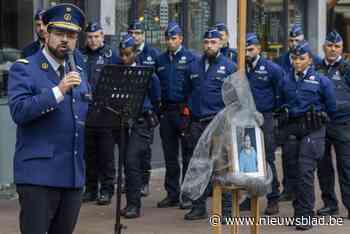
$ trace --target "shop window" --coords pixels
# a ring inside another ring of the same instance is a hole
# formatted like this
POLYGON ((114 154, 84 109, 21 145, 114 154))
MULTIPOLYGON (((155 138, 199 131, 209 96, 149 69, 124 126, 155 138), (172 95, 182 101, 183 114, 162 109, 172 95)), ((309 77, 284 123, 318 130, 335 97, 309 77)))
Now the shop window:
POLYGON ((188 44, 189 48, 199 51, 203 50, 202 49, 202 40, 204 34, 212 24, 212 20, 213 16, 212 15, 213 9, 211 4, 212 0, 190 0, 188 8, 188 16, 189 18, 187 27, 188 37, 188 44))
POLYGON ((256 32, 260 39, 264 55, 269 58, 274 58, 280 56, 282 52, 287 50, 287 43, 288 31, 293 24, 300 24, 306 33, 304 14, 305 16, 305 2, 298 0, 252 0, 248 2, 248 24, 248 31, 252 32, 256 32), (289 6, 287 10, 285 6, 289 6))
POLYGON ((350 0, 334 1, 336 0, 330 0, 328 1, 327 28, 327 32, 329 32, 333 30, 335 30, 339 32, 343 38, 344 46, 344 53, 347 58, 350 59, 350 0))
POLYGON ((8 72, 13 62, 20 58, 21 54, 21 49, 27 44, 32 41, 33 19, 32 21, 33 5, 33 1, 27 0, 14 0, 10 1, 0 1, 0 98, 6 96, 7 83, 8 77, 8 72))
POLYGON ((181 16, 182 8, 182 0, 143 0, 141 1, 137 1, 137 10, 136 15, 140 20, 144 22, 146 29, 146 41, 153 46, 162 49, 160 50, 165 50, 165 43, 164 32, 169 21, 175 21, 180 24, 182 18, 182 14, 181 16))

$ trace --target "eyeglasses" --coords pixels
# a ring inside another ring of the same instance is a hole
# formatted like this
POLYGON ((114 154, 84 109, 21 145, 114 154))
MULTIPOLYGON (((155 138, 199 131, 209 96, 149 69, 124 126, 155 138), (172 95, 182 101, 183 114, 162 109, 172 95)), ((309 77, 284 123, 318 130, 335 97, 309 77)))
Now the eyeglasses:
POLYGON ((66 37, 67 39, 74 40, 78 38, 78 34, 76 32, 64 31, 63 31, 54 30, 50 32, 57 37, 64 38, 66 37))

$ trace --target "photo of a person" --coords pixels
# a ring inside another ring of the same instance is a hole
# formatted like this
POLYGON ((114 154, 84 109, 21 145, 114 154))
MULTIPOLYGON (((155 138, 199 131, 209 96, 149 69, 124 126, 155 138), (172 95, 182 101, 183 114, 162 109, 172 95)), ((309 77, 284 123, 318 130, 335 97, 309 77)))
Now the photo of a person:
POLYGON ((255 148, 253 147, 251 138, 249 134, 247 134, 244 136, 244 140, 242 149, 239 154, 239 171, 242 172, 248 173, 253 172, 258 172, 257 158, 257 154, 255 148))

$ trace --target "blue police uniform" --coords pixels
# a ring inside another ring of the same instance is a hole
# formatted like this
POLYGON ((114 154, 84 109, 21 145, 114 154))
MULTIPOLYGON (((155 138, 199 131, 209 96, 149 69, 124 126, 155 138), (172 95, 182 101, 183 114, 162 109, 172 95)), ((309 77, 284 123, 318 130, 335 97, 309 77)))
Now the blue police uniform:
MULTIPOLYGON (((231 48, 230 47, 229 43, 226 43, 228 44, 220 49, 220 53, 227 57, 235 63, 237 63, 237 58, 238 54, 237 53, 237 49, 231 48)), ((222 22, 219 22, 214 25, 214 26, 220 33, 224 32, 228 34, 228 30, 226 25, 222 22)))
MULTIPOLYGON (((148 91, 143 104, 143 109, 141 114, 137 119, 132 127, 131 126, 126 154, 125 163, 125 168, 126 196, 127 204, 122 213, 126 218, 134 218, 139 217, 141 204, 141 188, 143 184, 143 177, 144 169, 142 168, 143 158, 153 141, 153 136, 154 132, 153 129, 155 126, 151 124, 151 120, 157 122, 156 115, 154 112, 154 103, 159 103, 160 99, 160 83, 157 76, 153 74, 148 91)), ((131 35, 124 35, 120 44, 120 49, 131 48, 135 46, 135 41, 131 35)), ((138 58, 134 63, 135 66, 142 65, 138 58)))
MULTIPOLYGON (((155 62, 157 57, 160 53, 160 51, 156 48, 151 47, 148 43, 145 42, 141 44, 137 50, 137 56, 138 62, 142 65, 155 67, 155 62)), ((145 195, 149 195, 147 190, 149 190, 148 185, 150 180, 151 170, 151 164, 152 152, 151 145, 149 145, 147 152, 142 159, 143 159, 142 166, 144 172, 143 177, 143 184, 142 195, 147 196, 145 195)), ((138 20, 135 20, 130 26, 129 24, 128 32, 130 33, 134 31, 138 31, 143 33, 145 32, 145 28, 143 23, 138 20)))
MULTIPOLYGON (((116 171, 115 166, 114 151, 115 141, 113 135, 113 129, 109 126, 101 127, 101 122, 108 124, 105 111, 98 110, 91 105, 90 104, 86 125, 86 139, 85 144, 86 150, 85 157, 87 170, 86 171, 86 186, 83 198, 83 202, 98 200, 98 204, 104 205, 109 203, 111 198, 114 193, 114 186, 116 171), (100 182, 100 188, 98 185, 100 182)), ((109 46, 105 44, 95 50, 91 50, 88 45, 83 49, 81 51, 86 68, 89 83, 94 93, 104 65, 109 64, 115 64, 118 62, 116 52, 109 46)), ((90 22, 87 26, 85 30, 88 33, 97 32, 103 30, 98 22, 90 22)))
MULTIPOLYGON (((155 71, 160 80, 162 109, 162 117, 160 121, 160 133, 166 166, 165 187, 168 199, 172 205, 176 205, 179 199, 180 185, 179 186, 180 172, 180 167, 178 157, 179 140, 181 140, 182 154, 183 162, 182 173, 184 176, 188 163, 189 155, 185 140, 181 136, 182 120, 180 114, 181 105, 186 103, 185 97, 184 86, 185 78, 189 76, 189 71, 190 65, 195 59, 194 55, 183 46, 179 46, 181 47, 174 53, 168 51, 160 55, 156 60, 155 71)), ((180 28, 176 23, 170 22, 165 33, 166 37, 170 37, 183 34, 180 28)), ((163 204, 158 203, 158 207, 164 207, 163 204)))
MULTIPOLYGON (((287 197, 291 198, 295 195, 292 188, 296 186, 292 183, 295 182, 297 178, 293 178, 293 170, 292 166, 288 164, 289 160, 288 161, 289 156, 288 147, 283 149, 288 151, 283 151, 282 155, 283 177, 282 183, 283 185, 283 192, 281 197, 282 201, 284 199, 283 197, 287 198, 287 197)), ((279 56, 275 61, 284 71, 286 73, 290 73, 293 69, 290 50, 288 51, 279 56)), ((289 37, 291 38, 295 38, 304 35, 303 28, 299 25, 293 25, 289 33, 289 37)), ((316 55, 312 55, 313 59, 313 62, 317 64, 318 62, 322 60, 316 55)), ((283 144, 283 142, 279 142, 277 138, 276 137, 277 142, 275 143, 278 145, 283 144)))
POLYGON ((28 57, 36 53, 37 52, 42 48, 43 48, 43 45, 39 39, 36 40, 28 45, 22 49, 22 57, 28 57))
MULTIPOLYGON (((9 102, 12 118, 18 126, 14 168, 14 180, 16 184, 28 184, 59 187, 76 188, 83 187, 85 182, 84 149, 84 127, 89 95, 89 90, 86 77, 81 69, 80 74, 82 81, 81 85, 74 89, 71 95, 65 95, 63 102, 58 104, 53 95, 50 89, 59 84, 59 78, 48 62, 40 50, 38 53, 16 63, 11 67, 9 83, 9 102)), ((84 66, 80 63, 79 67, 84 66)))
MULTIPOLYGON (((24 58, 32 55, 39 51, 44 46, 40 39, 38 39, 28 45, 22 49, 22 55, 24 58)), ((44 12, 44 10, 40 9, 36 12, 34 19, 35 21, 40 20, 42 20, 42 16, 44 12)))
MULTIPOLYGON (((222 95, 221 89, 224 82, 232 73, 236 71, 236 64, 219 52, 216 58, 210 59, 205 55, 195 60, 190 67, 190 75, 186 78, 185 89, 189 96, 189 103, 192 114, 192 119, 190 127, 190 154, 191 156, 201 135, 205 129, 218 112, 220 112, 225 106, 222 95)), ((210 184, 203 195, 198 199, 193 202, 193 206, 191 211, 185 215, 185 219, 192 220, 205 218, 207 213, 206 205, 206 201, 210 191, 211 187, 210 184)), ((215 29, 211 29, 205 33, 204 38, 220 38, 220 33, 215 29)), ((231 198, 225 194, 223 201, 224 208, 231 207, 231 198)))
MULTIPOLYGON (((275 152, 276 148, 273 129, 273 116, 272 112, 280 105, 279 83, 283 78, 284 73, 281 67, 259 55, 251 64, 247 63, 246 74, 250 86, 257 110, 263 114, 264 118, 264 123, 262 127, 264 133, 266 154, 267 161, 273 173, 272 190, 267 196, 268 202, 271 204, 277 202, 279 197, 279 183, 275 163, 275 152)), ((246 46, 255 45, 259 45, 259 41, 255 33, 248 33, 246 37, 246 46)))
MULTIPOLYGON (((332 118, 336 109, 335 95, 333 85, 326 77, 319 74, 314 70, 313 66, 310 66, 300 74, 296 74, 294 69, 285 76, 281 83, 281 92, 282 106, 288 108, 289 117, 286 125, 281 128, 283 138, 286 141, 283 147, 289 147, 288 154, 288 164, 292 166, 294 175, 293 178, 297 178, 294 190, 296 194, 296 198, 293 203, 294 209, 294 215, 297 217, 311 217, 315 214, 313 210, 315 201, 314 188, 314 173, 317 167, 317 163, 323 156, 325 145, 325 121, 319 119, 317 113, 324 111, 332 118)), ((291 51, 297 56, 307 53, 311 54, 311 50, 307 42, 303 41, 291 51)), ((308 229, 312 227, 309 225, 298 225, 296 229, 308 229)))
MULTIPOLYGON (((348 211, 350 210, 350 189, 349 185, 350 171, 350 156, 349 152, 350 144, 350 63, 340 56, 333 64, 329 64, 325 58, 322 63, 316 65, 316 70, 320 73, 327 76, 334 85, 335 89, 337 110, 331 122, 326 127, 326 149, 325 154, 318 166, 318 177, 322 194, 322 198, 325 208, 318 210, 318 214, 323 215, 332 215, 338 213, 338 204, 335 192, 335 176, 332 159, 331 145, 333 145, 336 153, 338 174, 342 197, 343 202, 348 211)), ((338 33, 333 31, 326 36, 326 43, 340 43, 343 41, 341 37, 338 33)))
MULTIPOLYGON (((77 70, 80 74, 81 84, 65 94, 60 91, 58 86, 68 68, 67 64, 58 64, 48 50, 44 49, 25 59, 19 60, 10 68, 8 89, 10 110, 12 118, 17 125, 17 135, 14 162, 14 181, 16 185, 21 209, 20 224, 21 233, 72 233, 79 213, 81 194, 85 181, 84 144, 84 130, 90 92, 86 76, 82 69, 83 65, 79 60, 75 60, 77 70), (54 214, 49 220, 47 214, 54 214)), ((59 4, 46 11, 43 16, 45 23, 49 25, 49 30, 53 27, 58 30, 79 32, 84 22, 84 15, 80 9, 71 4, 59 4), (67 21, 62 23, 65 14, 67 21)))

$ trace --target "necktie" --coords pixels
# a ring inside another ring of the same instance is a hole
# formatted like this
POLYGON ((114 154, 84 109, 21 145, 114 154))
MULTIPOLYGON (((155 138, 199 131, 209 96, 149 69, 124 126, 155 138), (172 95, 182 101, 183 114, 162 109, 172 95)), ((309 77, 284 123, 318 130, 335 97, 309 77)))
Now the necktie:
POLYGON ((62 80, 63 79, 65 74, 64 70, 64 66, 62 65, 60 65, 57 70, 58 70, 59 74, 59 79, 62 80))
POLYGON ((299 80, 303 79, 304 75, 303 72, 297 72, 297 79, 299 80))

